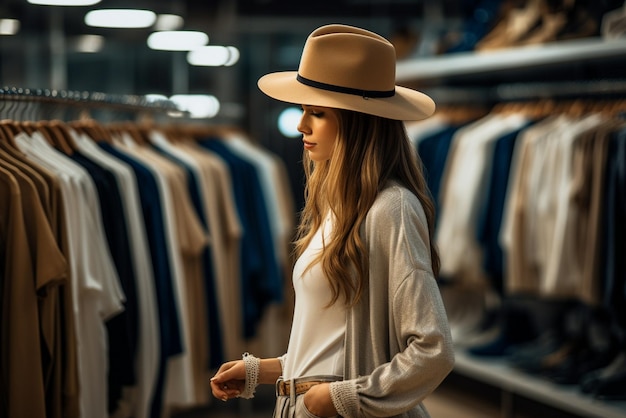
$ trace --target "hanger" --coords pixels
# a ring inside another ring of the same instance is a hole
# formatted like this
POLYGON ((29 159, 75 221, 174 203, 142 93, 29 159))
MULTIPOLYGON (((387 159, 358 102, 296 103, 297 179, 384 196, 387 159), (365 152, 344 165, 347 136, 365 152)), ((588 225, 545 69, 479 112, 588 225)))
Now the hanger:
POLYGON ((58 120, 53 120, 49 122, 52 132, 56 133, 60 141, 68 145, 71 150, 71 152, 67 154, 71 156, 74 151, 79 150, 69 130, 67 125, 64 121, 58 120))
POLYGON ((555 110, 557 113, 561 113, 575 118, 580 117, 588 112, 588 107, 587 102, 583 99, 575 99, 573 100, 567 100, 561 101, 556 105, 555 110))
POLYGON ((37 122, 33 122, 33 124, 37 132, 41 133, 47 142, 52 146, 57 146, 52 138, 50 133, 47 128, 46 123, 43 121, 39 121, 37 122))
POLYGON ((52 125, 50 121, 39 121, 34 123, 37 128, 37 131, 43 134, 48 143, 54 147, 67 155, 72 155, 74 151, 70 143, 68 143, 66 139, 62 133, 52 125))
POLYGON ((620 99, 615 101, 611 109, 613 116, 623 116, 626 111, 626 99, 620 99))
POLYGON ((128 133, 136 144, 141 145, 145 145, 150 142, 147 129, 143 128, 135 122, 124 121, 126 122, 119 122, 117 125, 120 132, 124 132, 128 133))
MULTIPOLYGON (((451 105, 440 108, 437 112, 443 115, 446 120, 454 124, 465 124, 479 119, 489 113, 489 111, 486 107, 480 106, 458 105, 451 105)), ((248 137, 245 134, 243 136, 248 137)))
POLYGON ((493 107, 492 112, 500 114, 508 115, 513 114, 520 113, 523 105, 521 102, 516 102, 504 102, 498 103, 493 107))
POLYGON ((0 125, 0 142, 10 142, 9 135, 5 130, 4 126, 0 125))
POLYGON ((609 117, 616 117, 622 115, 626 109, 626 100, 622 99, 610 99, 608 100, 601 100, 595 101, 589 105, 589 111, 595 113, 601 113, 609 117))
POLYGON ((19 148, 15 140, 14 134, 10 126, 12 123, 12 121, 5 120, 0 122, 0 147, 6 152, 13 155, 18 152, 19 148))
POLYGON ((8 120, 2 120, 0 123, 0 132, 2 135, 2 139, 6 140, 11 146, 16 147, 16 144, 14 138, 16 133, 20 131, 14 131, 15 122, 8 120))
POLYGON ((93 141, 98 142, 102 141, 112 143, 111 131, 90 116, 88 112, 82 111, 79 119, 74 121, 69 122, 69 126, 70 126, 78 131, 83 133, 90 137, 93 141))
POLYGON ((31 134, 36 130, 32 121, 24 121, 18 124, 22 131, 23 131, 30 135, 31 134))
POLYGON ((541 99, 533 101, 520 102, 517 109, 518 113, 522 114, 533 120, 540 119, 544 118, 552 114, 555 109, 556 103, 553 99, 541 99))
POLYGON ((35 121, 30 120, 28 121, 24 121, 20 123, 20 128, 25 132, 31 136, 34 132, 38 131, 38 128, 35 121))

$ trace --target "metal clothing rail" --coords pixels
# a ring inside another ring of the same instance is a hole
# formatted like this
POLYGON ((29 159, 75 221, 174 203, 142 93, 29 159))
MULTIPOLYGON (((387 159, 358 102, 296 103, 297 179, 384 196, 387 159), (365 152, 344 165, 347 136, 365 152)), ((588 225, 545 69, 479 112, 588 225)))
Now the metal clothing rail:
POLYGON ((15 87, 1 87, 0 92, 0 117, 15 119, 45 119, 49 118, 72 119, 85 112, 91 116, 93 112, 107 113, 108 117, 99 117, 103 119, 119 119, 120 114, 126 117, 135 117, 141 114, 148 114, 152 116, 163 115, 174 117, 184 116, 185 112, 180 109, 173 101, 165 99, 152 99, 145 96, 124 94, 113 94, 98 92, 44 89, 35 89, 15 87))
POLYGON ((517 100, 547 98, 570 98, 601 97, 626 98, 626 80, 620 79, 615 79, 611 80, 588 80, 556 82, 536 82, 504 84, 496 87, 495 89, 497 97, 501 100, 517 100))
POLYGON ((175 103, 169 100, 163 99, 153 100, 149 99, 145 96, 121 94, 113 94, 98 92, 75 91, 69 90, 34 89, 14 87, 4 87, 0 89, 0 100, 36 101, 51 102, 56 104, 104 106, 117 107, 124 110, 149 111, 177 111, 179 110, 175 103))
POLYGON ((592 99, 596 98, 607 99, 626 99, 626 79, 606 79, 601 80, 550 82, 532 82, 504 83, 493 86, 479 87, 441 87, 425 88, 421 90, 428 94, 439 103, 481 103, 485 104, 509 101, 520 101, 542 99, 568 99, 585 98, 592 99))

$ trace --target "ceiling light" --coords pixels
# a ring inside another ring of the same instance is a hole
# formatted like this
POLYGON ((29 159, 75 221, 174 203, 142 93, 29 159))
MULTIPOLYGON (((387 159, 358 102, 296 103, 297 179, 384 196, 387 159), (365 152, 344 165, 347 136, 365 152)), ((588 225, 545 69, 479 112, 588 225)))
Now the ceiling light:
POLYGON ((20 25, 20 21, 15 19, 0 19, 0 35, 14 35, 19 31, 20 25))
POLYGON ((231 46, 227 46, 226 48, 229 52, 229 58, 224 64, 224 66, 231 66, 235 64, 239 60, 240 54, 239 50, 235 47, 231 46))
POLYGON ((38 5, 64 6, 88 6, 96 4, 102 0, 28 0, 28 3, 38 5))
POLYGON ((188 95, 174 95, 169 98, 183 111, 189 112, 190 118, 212 118, 219 112, 220 106, 219 100, 215 96, 209 95, 195 95, 192 94, 188 95))
POLYGON ((209 40, 209 36, 202 32, 192 31, 161 31, 150 34, 147 40, 147 44, 151 49, 175 51, 188 51, 206 45, 209 40))
POLYGON ((90 26, 98 27, 119 28, 144 28, 152 26, 156 20, 156 14, 150 10, 127 9, 101 9, 88 12, 85 16, 85 23, 90 26))
POLYGON ((166 31, 177 30, 184 26, 184 21, 183 17, 177 15, 171 14, 158 14, 154 29, 158 31, 166 31))
POLYGON ((220 66, 225 65, 229 60, 230 56, 230 52, 225 46, 204 46, 190 51, 187 56, 187 60, 189 64, 199 66, 220 66))

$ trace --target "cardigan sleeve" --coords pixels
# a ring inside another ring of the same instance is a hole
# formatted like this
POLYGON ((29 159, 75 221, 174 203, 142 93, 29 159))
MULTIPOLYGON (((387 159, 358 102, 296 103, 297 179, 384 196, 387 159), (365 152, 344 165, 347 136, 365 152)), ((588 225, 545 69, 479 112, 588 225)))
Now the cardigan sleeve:
POLYGON ((368 290, 348 315, 345 346, 345 380, 330 384, 332 401, 342 417, 379 417, 387 416, 428 417, 422 402, 441 382, 451 370, 454 362, 453 348, 446 314, 437 283, 431 270, 428 232, 422 207, 416 197, 406 189, 396 186, 383 191, 368 214, 364 229, 365 242, 369 249, 370 271, 368 290))

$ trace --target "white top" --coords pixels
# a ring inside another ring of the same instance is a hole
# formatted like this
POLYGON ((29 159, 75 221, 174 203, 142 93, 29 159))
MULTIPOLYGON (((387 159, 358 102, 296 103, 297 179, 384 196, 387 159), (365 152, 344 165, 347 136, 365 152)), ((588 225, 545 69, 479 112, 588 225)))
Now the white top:
MULTIPOLYGON (((325 307, 331 299, 331 289, 329 283, 323 273, 319 262, 306 271, 310 261, 323 249, 323 238, 321 230, 316 233, 308 247, 297 261, 293 271, 293 282, 295 293, 295 306, 291 332, 287 353, 283 369, 283 378, 287 380, 299 377, 319 375, 343 375, 344 336, 346 327, 346 309, 340 298, 337 302, 329 307, 325 307)), ((328 219, 322 227, 324 231, 324 235, 328 238, 332 225, 328 219)))

